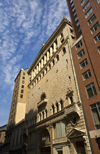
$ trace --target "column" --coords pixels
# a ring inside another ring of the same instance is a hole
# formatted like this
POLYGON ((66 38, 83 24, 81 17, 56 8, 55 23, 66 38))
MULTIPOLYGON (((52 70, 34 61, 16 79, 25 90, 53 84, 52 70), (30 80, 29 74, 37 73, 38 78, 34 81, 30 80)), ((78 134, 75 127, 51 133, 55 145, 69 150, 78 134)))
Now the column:
POLYGON ((39 63, 39 72, 41 68, 41 66, 40 61, 39 63))
POLYGON ((43 59, 41 59, 41 68, 43 68, 43 59))
POLYGON ((46 55, 44 55, 44 64, 46 64, 46 55))
POLYGON ((47 62, 49 59, 49 51, 47 51, 47 62))
POLYGON ((34 77, 34 73, 32 69, 31 76, 32 81, 34 77))
POLYGON ((53 45, 54 47, 54 54, 56 51, 56 45, 55 41, 53 45))
POLYGON ((56 105, 54 105, 55 113, 57 113, 57 109, 56 105))
POLYGON ((52 47, 50 47, 50 56, 52 56, 52 47))
POLYGON ((58 103, 59 109, 60 112, 61 110, 61 103, 58 103))
POLYGON ((33 77, 35 77, 35 70, 33 70, 33 77))
POLYGON ((38 75, 38 68, 39 68, 37 64, 36 71, 38 75))

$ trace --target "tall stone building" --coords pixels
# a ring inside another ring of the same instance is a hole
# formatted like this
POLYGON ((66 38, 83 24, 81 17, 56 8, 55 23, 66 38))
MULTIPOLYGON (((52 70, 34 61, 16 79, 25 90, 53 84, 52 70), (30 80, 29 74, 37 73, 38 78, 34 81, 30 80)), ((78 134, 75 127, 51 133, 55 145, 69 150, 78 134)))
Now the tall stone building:
MULTIPOLYGON (((41 49, 35 60, 32 64, 27 73, 29 78, 27 86, 27 101, 26 105, 25 118, 21 121, 19 120, 9 131, 11 134, 9 151, 14 154, 17 153, 22 154, 20 153, 35 154, 43 154, 41 153, 50 154, 77 154, 82 153, 91 154, 91 151, 88 137, 85 122, 82 108, 82 104, 78 87, 72 56, 71 50, 70 46, 76 41, 74 36, 71 22, 64 17, 63 17, 62 21, 48 40, 45 44, 43 44, 41 49)), ((18 113, 20 114, 20 109, 18 113)))
POLYGON ((28 77, 27 70, 29 69, 24 70, 22 68, 15 79, 14 87, 13 92, 11 106, 9 116, 7 127, 5 142, 4 147, 3 145, 3 150, 1 151, 5 151, 9 153, 11 141, 11 136, 12 138, 13 134, 12 132, 18 127, 16 127, 18 124, 19 123, 25 119, 25 113, 27 98, 27 89, 28 81, 28 77))
POLYGON ((27 146, 27 153, 32 154, 30 153, 35 153, 40 154, 38 153, 65 154, 65 153, 72 154, 81 152, 86 153, 91 153, 85 123, 83 114, 81 101, 78 88, 72 57, 71 50, 70 46, 74 43, 75 39, 71 23, 64 17, 60 24, 48 40, 42 47, 40 51, 35 60, 29 69, 28 74, 30 79, 28 85, 28 97, 26 107, 26 114, 25 119, 26 127, 24 131, 26 135, 25 139, 27 146))
POLYGON ((75 43, 72 46, 72 52, 75 66, 79 85, 80 89, 81 96, 83 104, 85 116, 91 142, 92 150, 94 154, 100 154, 100 0, 67 0, 67 2, 71 19, 73 24, 74 32, 77 39, 75 43))
POLYGON ((1 154, 2 148, 5 142, 5 137, 7 126, 8 125, 3 125, 5 126, 0 127, 0 154, 1 154))

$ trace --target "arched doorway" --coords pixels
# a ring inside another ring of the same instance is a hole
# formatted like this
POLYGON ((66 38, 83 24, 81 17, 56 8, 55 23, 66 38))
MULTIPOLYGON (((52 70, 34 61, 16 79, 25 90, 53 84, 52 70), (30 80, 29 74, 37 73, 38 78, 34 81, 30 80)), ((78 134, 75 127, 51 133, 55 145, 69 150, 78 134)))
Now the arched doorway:
POLYGON ((43 129, 45 130, 41 131, 41 149, 40 147, 41 154, 51 154, 51 150, 50 141, 50 135, 47 129, 43 129))

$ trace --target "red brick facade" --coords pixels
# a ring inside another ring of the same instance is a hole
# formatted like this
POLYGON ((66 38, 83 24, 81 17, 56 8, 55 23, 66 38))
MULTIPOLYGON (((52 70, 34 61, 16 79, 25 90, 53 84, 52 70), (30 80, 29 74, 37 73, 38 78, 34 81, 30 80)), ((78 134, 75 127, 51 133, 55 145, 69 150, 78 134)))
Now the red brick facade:
POLYGON ((80 91, 84 109, 84 112, 91 141, 93 152, 95 154, 100 154, 100 149, 99 145, 100 143, 99 139, 100 135, 100 126, 99 128, 100 120, 100 109, 97 102, 99 102, 100 100, 100 50, 98 50, 98 46, 100 49, 100 37, 99 32, 100 34, 100 28, 99 26, 95 28, 96 23, 100 24, 100 5, 99 0, 84 0, 84 4, 82 5, 83 0, 67 0, 67 2, 71 19, 72 21, 75 34, 77 40, 72 47, 72 52, 75 66, 78 80, 80 91), (93 93, 94 93, 92 98, 88 96, 86 88, 87 88, 87 90, 90 85, 93 93), (93 112, 99 113, 98 120, 98 127, 95 121, 95 118, 93 119, 95 113, 93 112), (95 13, 96 18, 89 26, 88 22, 95 13), (81 58, 78 58, 78 54, 83 48, 85 53, 83 54, 81 58), (83 63, 86 58, 88 64, 85 64, 85 67, 83 68, 80 67, 82 61, 83 63), (79 49, 76 49, 76 46, 81 39, 82 45, 79 49), (91 74, 88 74, 88 78, 84 80, 83 75, 83 74, 88 72, 91 74), (78 32, 78 30, 81 26, 82 35, 79 39, 80 33, 81 32, 78 32), (92 110, 90 106, 94 104, 96 105, 96 108, 92 110), (80 25, 76 26, 76 24, 78 21, 80 25), (89 12, 90 8, 92 10, 90 14, 89 12), (77 21, 75 21, 75 18, 78 17, 77 21), (89 6, 85 6, 87 5, 88 2, 89 4, 89 6), (75 9, 76 10, 72 11, 74 7, 75 9), (76 12, 76 14, 74 17, 74 13, 76 12), (82 10, 85 9, 85 11, 82 10), (96 36, 96 41, 95 39, 96 36), (87 18, 86 16, 87 14, 87 18), (95 90, 96 88, 96 92, 95 90))

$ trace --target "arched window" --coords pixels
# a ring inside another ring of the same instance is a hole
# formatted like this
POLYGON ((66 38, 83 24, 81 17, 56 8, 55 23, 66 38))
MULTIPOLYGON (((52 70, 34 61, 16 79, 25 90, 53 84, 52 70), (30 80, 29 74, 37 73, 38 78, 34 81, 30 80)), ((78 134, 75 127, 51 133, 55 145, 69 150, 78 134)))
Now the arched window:
POLYGON ((57 57, 57 61, 59 61, 59 55, 57 55, 56 59, 57 57))
POLYGON ((67 53, 66 52, 65 46, 63 49, 63 54, 67 53))
POLYGON ((41 101, 45 99, 46 97, 45 93, 44 92, 41 96, 41 101))
POLYGON ((43 78, 44 76, 44 71, 43 73, 43 78))
POLYGON ((59 110, 59 106, 57 102, 56 105, 57 113, 59 110))
POLYGON ((55 63, 55 62, 53 58, 53 60, 52 62, 54 67, 55 63))
POLYGON ((51 64, 49 64, 49 71, 51 68, 51 64))
POLYGON ((63 100, 60 100, 61 107, 61 111, 63 108, 63 100))
POLYGON ((41 122, 41 113, 39 114, 40 120, 41 122))
POLYGON ((42 113, 43 118, 44 120, 44 110, 42 113))
POLYGON ((47 119, 47 110, 45 110, 45 113, 47 119))
POLYGON ((53 115, 55 113, 55 109, 53 104, 52 106, 52 111, 53 115))

